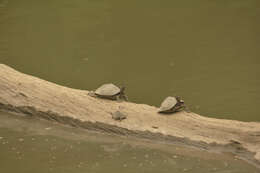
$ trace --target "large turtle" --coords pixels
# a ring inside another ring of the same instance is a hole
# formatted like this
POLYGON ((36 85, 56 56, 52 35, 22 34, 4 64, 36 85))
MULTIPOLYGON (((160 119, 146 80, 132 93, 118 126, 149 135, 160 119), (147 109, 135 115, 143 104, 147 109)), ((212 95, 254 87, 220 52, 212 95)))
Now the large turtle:
POLYGON ((178 112, 182 110, 187 110, 188 112, 188 110, 185 104, 184 105, 184 101, 178 96, 174 97, 170 96, 168 97, 162 102, 158 112, 161 113, 173 113, 178 112))
POLYGON ((115 85, 111 83, 107 84, 104 84, 98 88, 94 91, 89 92, 89 95, 94 97, 98 97, 107 99, 116 100, 123 100, 128 101, 128 99, 124 92, 125 91, 125 87, 120 87, 120 88, 115 85))

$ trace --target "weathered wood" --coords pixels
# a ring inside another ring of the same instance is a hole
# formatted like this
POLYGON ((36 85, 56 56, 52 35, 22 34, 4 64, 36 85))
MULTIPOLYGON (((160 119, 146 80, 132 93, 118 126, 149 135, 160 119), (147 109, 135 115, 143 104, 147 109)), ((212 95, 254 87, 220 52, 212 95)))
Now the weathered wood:
POLYGON ((173 115, 162 115, 157 113, 158 108, 143 104, 139 104, 128 102, 119 102, 95 98, 88 96, 88 91, 69 88, 62 86, 28 75, 19 72, 3 64, 0 64, 0 110, 12 112, 21 113, 32 116, 36 116, 58 122, 88 129, 128 136, 133 136, 157 140, 161 140, 204 149, 211 151, 232 152, 238 156, 251 162, 258 166, 260 165, 260 122, 242 122, 234 120, 229 120, 210 118, 204 117, 194 113, 180 112, 173 115), (120 121, 113 120, 111 113, 119 110, 127 115, 127 119, 120 121))

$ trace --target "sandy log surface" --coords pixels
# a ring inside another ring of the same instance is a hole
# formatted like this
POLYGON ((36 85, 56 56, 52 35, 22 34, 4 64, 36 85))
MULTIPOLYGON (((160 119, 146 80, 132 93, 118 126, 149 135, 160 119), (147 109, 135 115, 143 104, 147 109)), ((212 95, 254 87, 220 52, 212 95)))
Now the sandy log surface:
POLYGON ((73 126, 98 131, 126 136, 131 136, 144 138, 152 140, 165 141, 172 143, 184 145, 215 152, 229 152, 233 153, 240 158, 248 161, 259 167, 260 163, 260 122, 242 122, 234 120, 229 120, 210 118, 204 117, 195 113, 180 112, 172 115, 157 114, 158 108, 144 104, 139 104, 128 102, 120 102, 90 97, 87 90, 82 90, 74 89, 58 85, 17 71, 3 64, 0 64, 0 110, 5 111, 25 114, 29 116, 35 116, 73 126), (111 113, 119 110, 127 115, 127 119, 121 121, 116 121, 111 118, 111 113))

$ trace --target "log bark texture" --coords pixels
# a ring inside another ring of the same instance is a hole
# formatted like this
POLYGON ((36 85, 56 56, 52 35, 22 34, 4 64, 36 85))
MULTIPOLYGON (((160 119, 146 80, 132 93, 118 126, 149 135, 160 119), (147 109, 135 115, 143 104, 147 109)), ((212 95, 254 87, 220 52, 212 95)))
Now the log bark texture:
POLYGON ((58 85, 17 71, 3 64, 0 64, 0 110, 44 118, 49 120, 87 129, 120 135, 138 137, 190 146, 211 151, 224 152, 232 152, 237 156, 250 162, 259 167, 260 163, 260 122, 242 122, 234 120, 229 120, 210 118, 202 116, 192 112, 181 112, 170 115, 162 115, 157 113, 158 108, 144 104, 139 104, 128 102, 120 102, 90 97, 87 90, 74 89, 58 85), (127 115, 127 119, 120 121, 115 121, 112 117, 111 113, 119 110, 127 115))

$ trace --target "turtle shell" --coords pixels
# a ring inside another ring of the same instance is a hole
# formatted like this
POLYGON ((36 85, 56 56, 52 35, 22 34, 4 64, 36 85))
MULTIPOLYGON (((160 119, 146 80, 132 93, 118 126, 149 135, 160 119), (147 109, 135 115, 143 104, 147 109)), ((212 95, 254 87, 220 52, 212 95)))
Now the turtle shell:
POLYGON ((96 88, 95 94, 102 96, 112 96, 116 95, 120 93, 120 88, 111 83, 109 84, 104 84, 97 89, 96 88))
POLYGON ((160 109, 159 107, 159 112, 166 112, 173 108, 178 102, 176 98, 174 97, 168 96, 170 97, 168 97, 165 99, 164 100, 161 104, 160 109))

